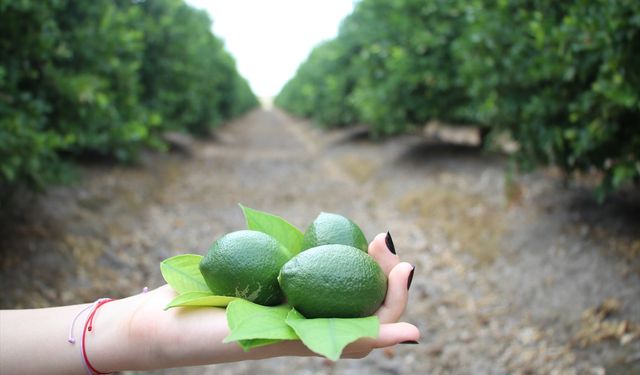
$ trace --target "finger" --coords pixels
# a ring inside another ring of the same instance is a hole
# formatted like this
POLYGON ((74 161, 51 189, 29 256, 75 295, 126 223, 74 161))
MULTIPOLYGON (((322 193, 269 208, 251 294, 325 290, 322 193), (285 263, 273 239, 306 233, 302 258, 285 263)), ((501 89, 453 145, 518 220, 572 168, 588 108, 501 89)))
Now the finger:
POLYGON ((419 342, 421 336, 418 328, 410 323, 402 322, 397 323, 383 324, 380 327, 378 338, 374 339, 361 339, 347 346, 343 352, 343 357, 361 357, 369 353, 372 349, 388 347, 403 343, 412 343, 419 342))
POLYGON ((389 274, 388 280, 387 293, 383 303, 376 313, 379 318, 381 323, 387 323, 398 322, 406 307, 408 299, 408 295, 409 279, 412 277, 415 267, 408 262, 402 262, 393 268, 389 274))
POLYGON ((379 337, 373 341, 373 346, 376 348, 381 348, 391 346, 405 342, 411 342, 415 341, 419 342, 421 337, 419 329, 415 325, 405 322, 397 322, 399 323, 383 324, 380 327, 379 337))
MULTIPOLYGON (((399 323, 383 324, 380 326, 378 338, 374 339, 369 338, 361 339, 347 346, 343 351, 341 357, 346 358, 361 358, 370 353, 372 349, 381 348, 403 343, 414 343, 419 341, 421 336, 417 327, 411 324, 404 322, 399 323)), ((292 341, 284 341, 278 344, 255 348, 248 354, 240 355, 241 358, 254 359, 261 359, 279 356, 318 356, 318 354, 310 350, 298 340, 292 341)), ((240 360, 232 357, 229 360, 240 360)))
POLYGON ((388 276, 391 270, 400 262, 399 258, 395 253, 395 249, 390 235, 388 232, 378 234, 370 244, 368 250, 368 254, 373 257, 380 266, 386 275, 388 276))

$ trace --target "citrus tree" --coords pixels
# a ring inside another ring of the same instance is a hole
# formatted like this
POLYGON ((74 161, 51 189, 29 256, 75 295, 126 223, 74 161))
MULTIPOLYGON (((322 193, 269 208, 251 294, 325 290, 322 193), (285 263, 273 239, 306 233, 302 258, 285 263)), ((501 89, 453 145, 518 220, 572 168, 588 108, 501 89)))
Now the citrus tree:
POLYGON ((640 129, 637 125, 640 121, 640 68, 638 64, 640 36, 640 4, 632 1, 609 2, 603 1, 586 2, 582 1, 564 2, 511 0, 503 2, 476 1, 467 9, 469 22, 463 35, 454 44, 461 78, 471 98, 467 110, 474 121, 508 133, 521 146, 516 156, 522 165, 529 168, 539 164, 559 166, 568 171, 596 171, 603 176, 598 192, 601 198, 608 192, 640 179, 640 129))
POLYGON ((224 49, 224 45, 211 31, 211 21, 206 14, 188 6, 181 0, 136 1, 120 0, 101 0, 86 2, 75 2, 67 0, 40 1, 20 0, 0 0, 0 190, 15 189, 23 186, 39 188, 68 176, 69 166, 73 160, 89 153, 109 156, 124 161, 131 161, 142 147, 162 147, 161 134, 168 130, 186 131, 201 134, 258 104, 246 81, 238 73, 233 59, 224 49))
POLYGON ((556 165, 568 172, 594 172, 602 179, 598 191, 601 198, 609 192, 640 181, 640 75, 640 3, 632 0, 611 1, 489 0, 456 1, 380 0, 362 0, 344 21, 337 37, 317 48, 279 95, 276 104, 295 113, 329 124, 367 123, 374 135, 393 134, 408 131, 431 120, 441 120, 451 123, 472 123, 481 127, 482 133, 509 134, 519 146, 515 156, 522 167, 529 168, 539 165, 556 165), (350 114, 336 121, 335 111, 350 114))

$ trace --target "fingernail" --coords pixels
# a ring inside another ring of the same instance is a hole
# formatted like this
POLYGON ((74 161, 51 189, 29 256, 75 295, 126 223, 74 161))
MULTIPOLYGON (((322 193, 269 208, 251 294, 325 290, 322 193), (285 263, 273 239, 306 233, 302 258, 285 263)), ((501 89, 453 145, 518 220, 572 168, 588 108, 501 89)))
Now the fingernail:
POLYGON ((400 342, 400 344, 419 344, 419 342, 417 342, 419 341, 410 340, 406 341, 400 342))
POLYGON ((396 255, 396 251, 395 248, 390 232, 387 232, 385 239, 385 242, 387 247, 392 254, 396 255))
POLYGON ((407 289, 408 291, 410 287, 413 279, 415 268, 415 266, 414 265, 409 275, 407 283, 407 289))

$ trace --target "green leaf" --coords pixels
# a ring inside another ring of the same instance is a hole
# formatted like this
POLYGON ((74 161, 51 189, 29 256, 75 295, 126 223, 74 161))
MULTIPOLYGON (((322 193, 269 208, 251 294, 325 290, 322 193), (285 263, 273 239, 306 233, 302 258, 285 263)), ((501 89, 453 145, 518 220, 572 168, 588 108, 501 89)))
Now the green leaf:
POLYGON ((210 292, 187 292, 177 296, 166 306, 165 310, 174 307, 224 307, 237 298, 238 297, 222 296, 217 296, 210 292))
POLYGON ((222 341, 226 343, 236 341, 242 346, 244 350, 248 350, 254 347, 266 345, 284 340, 294 340, 299 338, 294 331, 285 322, 291 307, 287 305, 274 306, 272 307, 259 305, 243 299, 237 299, 228 304, 226 313, 227 321, 231 333, 222 341))
POLYGON ((293 308, 288 314, 285 322, 292 328, 302 341, 308 348, 316 353, 324 356, 333 361, 338 360, 345 346, 361 338, 367 337, 374 338, 378 337, 379 323, 378 316, 373 316, 362 318, 327 318, 307 319, 293 308))
POLYGON ((248 229, 263 232, 273 237, 281 243, 289 252, 293 256, 297 254, 301 251, 303 234, 300 230, 282 218, 278 216, 246 207, 240 204, 242 210, 245 217, 248 229))
POLYGON ((160 263, 161 272, 165 280, 177 293, 181 294, 191 292, 211 292, 199 270, 199 263, 203 257, 201 255, 189 254, 182 254, 166 259, 160 263))
POLYGON ((241 340, 237 341, 239 345, 243 348, 244 351, 249 351, 249 350, 254 348, 268 345, 277 343, 282 341, 283 340, 273 339, 252 339, 248 340, 241 340))

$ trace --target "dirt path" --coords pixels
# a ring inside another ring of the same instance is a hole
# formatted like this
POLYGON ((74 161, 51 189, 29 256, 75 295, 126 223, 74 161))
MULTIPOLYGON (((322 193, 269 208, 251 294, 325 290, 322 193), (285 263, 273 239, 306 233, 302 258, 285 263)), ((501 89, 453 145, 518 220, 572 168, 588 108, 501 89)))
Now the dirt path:
POLYGON ((93 300, 99 296, 125 296, 162 283, 157 265, 162 259, 182 252, 204 252, 219 235, 245 227, 237 203, 279 214, 303 229, 321 211, 343 213, 362 225, 368 237, 390 229, 401 257, 417 266, 406 320, 419 326, 424 337, 420 345, 375 352, 364 360, 329 363, 320 359, 285 358, 156 373, 231 374, 276 373, 306 374, 545 373, 629 373, 640 370, 640 301, 638 208, 625 201, 594 209, 579 191, 561 189, 553 176, 538 174, 523 177, 516 185, 504 186, 504 162, 473 147, 429 142, 416 134, 378 143, 367 140, 358 130, 321 132, 278 111, 257 110, 216 132, 215 140, 192 142, 188 154, 147 155, 139 168, 99 165, 84 168, 82 182, 75 186, 57 188, 6 221, 0 243, 3 293, 0 297, 1 307, 43 306, 93 300))

